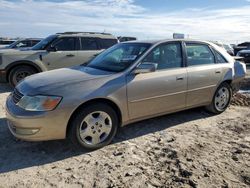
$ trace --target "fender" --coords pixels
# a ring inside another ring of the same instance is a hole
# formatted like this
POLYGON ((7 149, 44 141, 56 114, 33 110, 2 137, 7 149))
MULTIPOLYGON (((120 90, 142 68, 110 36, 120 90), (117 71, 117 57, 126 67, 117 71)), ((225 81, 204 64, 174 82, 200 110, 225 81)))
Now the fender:
POLYGON ((27 60, 19 60, 21 61, 17 61, 13 62, 6 67, 5 69, 8 73, 9 71, 9 70, 15 66, 20 65, 29 65, 35 67, 39 72, 43 72, 42 68, 36 64, 31 61, 27 60))
POLYGON ((43 69, 35 63, 31 62, 33 61, 25 60, 19 60, 21 61, 17 61, 13 62, 6 67, 5 70, 6 73, 2 79, 4 82, 8 82, 8 77, 11 69, 16 66, 21 65, 29 65, 35 68, 38 72, 39 74, 39 72, 43 72, 43 69))

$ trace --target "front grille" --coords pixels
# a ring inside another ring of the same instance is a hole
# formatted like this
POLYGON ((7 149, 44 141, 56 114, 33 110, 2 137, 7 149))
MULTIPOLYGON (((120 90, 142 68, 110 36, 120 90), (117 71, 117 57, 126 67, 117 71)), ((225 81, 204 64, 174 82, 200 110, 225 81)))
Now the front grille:
POLYGON ((17 104, 24 95, 20 93, 20 92, 16 89, 15 88, 12 94, 12 99, 15 104, 17 104))

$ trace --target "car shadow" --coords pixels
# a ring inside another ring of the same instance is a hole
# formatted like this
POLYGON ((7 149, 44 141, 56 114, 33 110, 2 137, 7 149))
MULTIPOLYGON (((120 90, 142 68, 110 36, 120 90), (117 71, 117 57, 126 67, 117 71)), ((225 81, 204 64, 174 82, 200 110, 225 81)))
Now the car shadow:
POLYGON ((0 93, 7 93, 12 91, 14 89, 8 84, 0 83, 0 93))
MULTIPOLYGON (((5 118, 0 118, 0 173, 4 173, 16 170, 34 166, 42 165, 58 161, 69 158, 74 156, 83 155, 87 155, 91 153, 87 151, 80 148, 74 146, 67 140, 50 141, 42 142, 27 142, 18 140, 13 137, 9 132, 7 127, 7 123, 5 118)), ((211 116, 210 114, 205 112, 201 107, 196 109, 190 110, 154 118, 125 126, 125 127, 120 128, 114 140, 111 144, 115 144, 118 143, 149 134, 167 129, 174 126, 177 126, 183 123, 192 121, 198 119, 206 118, 211 116)), ((100 150, 108 149, 104 147, 100 150)))

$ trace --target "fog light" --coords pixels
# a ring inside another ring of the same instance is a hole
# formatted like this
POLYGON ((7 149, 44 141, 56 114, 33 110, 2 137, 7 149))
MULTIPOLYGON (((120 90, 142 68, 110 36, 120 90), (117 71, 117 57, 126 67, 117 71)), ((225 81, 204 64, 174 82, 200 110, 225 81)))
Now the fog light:
POLYGON ((27 135, 31 135, 35 134, 40 130, 38 129, 30 129, 20 128, 16 128, 16 134, 27 135))
POLYGON ((19 128, 13 125, 9 124, 9 125, 13 132, 17 133, 15 134, 24 135, 32 135, 37 133, 38 131, 39 133, 39 129, 31 128, 19 128))

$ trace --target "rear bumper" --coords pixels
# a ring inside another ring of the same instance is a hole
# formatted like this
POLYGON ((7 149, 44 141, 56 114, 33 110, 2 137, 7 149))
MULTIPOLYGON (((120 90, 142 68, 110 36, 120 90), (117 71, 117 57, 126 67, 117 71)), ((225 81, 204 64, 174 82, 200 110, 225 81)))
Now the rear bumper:
POLYGON ((7 82, 7 71, 3 69, 0 69, 0 83, 4 83, 7 82))
POLYGON ((241 85, 241 82, 245 79, 246 75, 246 64, 242 63, 243 62, 236 61, 234 64, 234 76, 232 84, 233 91, 236 92, 240 89, 241 85))

